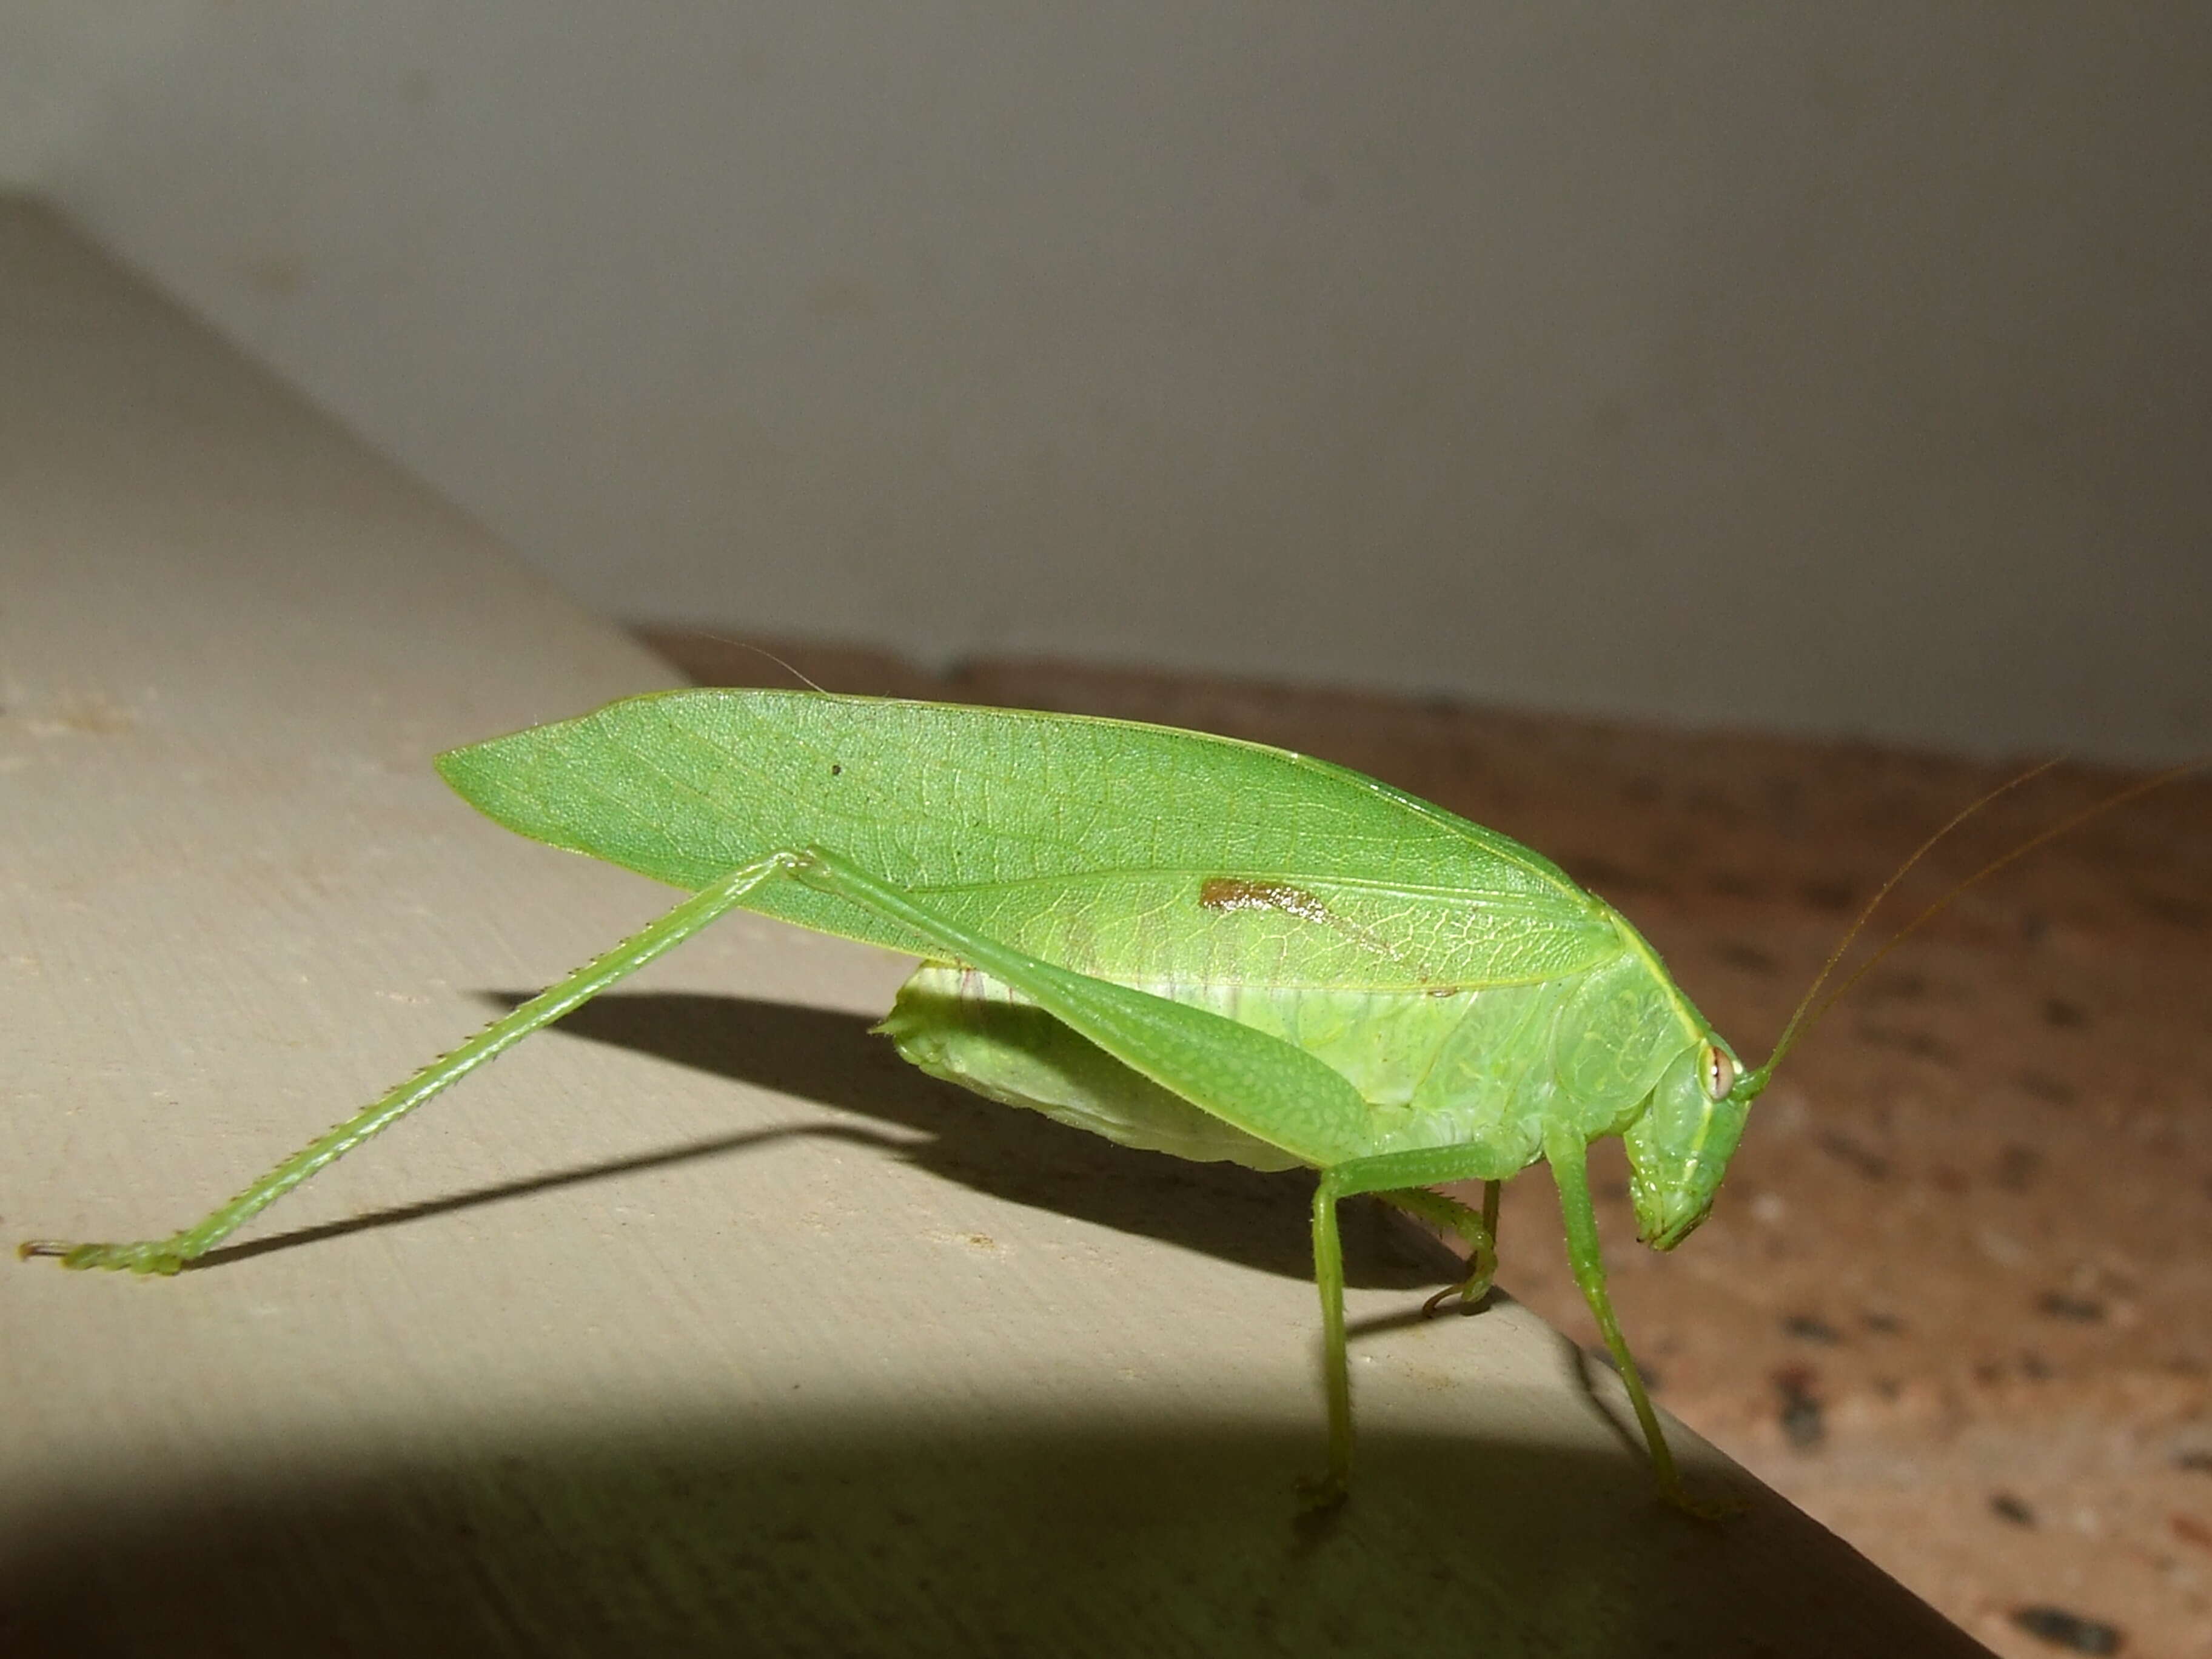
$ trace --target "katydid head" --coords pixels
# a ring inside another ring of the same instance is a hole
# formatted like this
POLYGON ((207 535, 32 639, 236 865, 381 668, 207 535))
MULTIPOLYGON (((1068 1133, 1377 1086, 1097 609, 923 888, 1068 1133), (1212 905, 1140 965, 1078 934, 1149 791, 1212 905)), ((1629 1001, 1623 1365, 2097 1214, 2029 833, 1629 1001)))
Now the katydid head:
POLYGON ((1959 882, 1897 932, 1822 1000, 1820 992, 1875 910, 1909 871, 1954 829, 1999 797, 2051 769, 2053 760, 2018 775, 1960 811, 1911 854, 1881 886, 1845 933, 1793 1013, 1766 1062, 1747 1070, 1709 1028, 1701 1041, 1681 1050, 1662 1075, 1643 1114, 1623 1135, 1632 1171, 1631 1188, 1643 1243, 1665 1251, 1681 1243, 1707 1216, 1746 1124, 1748 1109, 1792 1046, 1881 959, 1968 888, 2027 853, 2096 816, 2208 763, 2202 757, 2134 784, 2046 829, 1959 882))
POLYGON ((1657 1250, 1672 1250, 1707 1217, 1747 1121, 1750 1104, 1765 1085, 1767 1072, 1747 1072, 1717 1036, 1708 1032, 1705 1041, 1682 1049, 1662 1073, 1643 1114, 1625 1131, 1624 1140, 1632 1171, 1631 1193, 1642 1241, 1657 1250))

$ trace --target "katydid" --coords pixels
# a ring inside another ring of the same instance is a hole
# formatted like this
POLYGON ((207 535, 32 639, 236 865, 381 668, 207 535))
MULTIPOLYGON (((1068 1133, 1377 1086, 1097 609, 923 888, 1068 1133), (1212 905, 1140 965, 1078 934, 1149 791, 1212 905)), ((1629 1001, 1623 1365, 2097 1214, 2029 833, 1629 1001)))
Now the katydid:
POLYGON ((1253 743, 1112 720, 791 691, 702 690, 646 696, 440 756, 441 774, 471 805, 516 831, 690 890, 677 907, 331 1129, 195 1225, 157 1241, 22 1246, 69 1266, 173 1274, 300 1182, 524 1036, 558 1018, 735 907, 922 957, 880 1030, 924 1072, 1130 1146, 1264 1170, 1314 1169, 1313 1248, 1322 1306, 1329 1452, 1324 1502, 1345 1493, 1353 1455, 1337 1204, 1370 1193, 1462 1240, 1470 1271, 1439 1297, 1480 1297, 1494 1270, 1498 1184, 1539 1160, 1552 1166, 1574 1273, 1626 1386, 1664 1495, 1691 1505, 1608 1297, 1585 1160, 1593 1140, 1622 1137, 1642 1241, 1670 1251, 1706 1218, 1756 1098, 1802 1022, 1763 1066, 1747 1068, 1698 1012, 1630 922, 1534 851, 1381 782, 1322 761, 1253 743), (1480 1211, 1430 1188, 1476 1179, 1489 1183, 1480 1211))

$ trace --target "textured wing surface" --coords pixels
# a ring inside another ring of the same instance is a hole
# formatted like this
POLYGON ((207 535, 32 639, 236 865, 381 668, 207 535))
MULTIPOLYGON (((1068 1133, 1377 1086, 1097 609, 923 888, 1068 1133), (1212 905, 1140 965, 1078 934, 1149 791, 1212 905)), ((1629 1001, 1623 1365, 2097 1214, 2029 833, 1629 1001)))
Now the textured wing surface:
MULTIPOLYGON (((786 691, 701 690, 644 696, 441 756, 440 771, 472 805, 516 831, 693 890, 773 849, 824 847, 927 901, 933 910, 1051 963, 1116 981, 1450 989, 1554 979, 1613 955, 1620 942, 1604 907, 1530 849, 1359 774, 1282 750, 1174 729, 1083 717, 786 691)), ((819 930, 933 957, 926 943, 840 899, 782 883, 762 890, 757 908, 819 930)))

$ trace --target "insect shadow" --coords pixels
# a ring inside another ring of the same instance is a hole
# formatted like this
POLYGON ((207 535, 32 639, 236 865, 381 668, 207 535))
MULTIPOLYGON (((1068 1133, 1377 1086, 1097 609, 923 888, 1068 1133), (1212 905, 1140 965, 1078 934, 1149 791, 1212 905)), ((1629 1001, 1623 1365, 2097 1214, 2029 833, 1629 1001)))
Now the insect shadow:
MULTIPOLYGON (((1007 1201, 1111 1228, 1296 1280, 1310 1280, 1310 1182, 1296 1172, 1261 1173, 1228 1164, 1204 1164, 1121 1147, 1031 1112, 984 1101, 906 1065, 864 1015, 722 994, 672 993, 605 994, 559 1021, 556 1030, 827 1106, 908 1133, 881 1133, 863 1124, 776 1125, 540 1174, 216 1249, 193 1265, 195 1271, 272 1251, 601 1180, 770 1147, 787 1139, 829 1139, 883 1148, 949 1181, 1007 1201)), ((1410 1292, 1437 1288, 1465 1271, 1455 1255, 1377 1204, 1347 1206, 1343 1221, 1348 1285, 1410 1292)), ((502 1012, 528 1000, 524 993, 485 994, 502 1012)))

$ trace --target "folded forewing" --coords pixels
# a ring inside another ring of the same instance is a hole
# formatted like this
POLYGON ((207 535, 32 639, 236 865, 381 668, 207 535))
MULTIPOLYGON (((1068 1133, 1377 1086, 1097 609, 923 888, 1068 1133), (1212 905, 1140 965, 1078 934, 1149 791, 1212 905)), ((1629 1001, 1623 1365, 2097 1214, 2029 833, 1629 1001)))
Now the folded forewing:
MULTIPOLYGON (((1111 979, 1201 978, 1222 982, 1452 988, 1553 978, 1608 955, 1617 943, 1605 908, 1528 848, 1360 775, 1282 750, 1161 727, 1080 717, 777 691, 700 690, 641 697, 441 757, 441 772, 474 805, 519 832, 692 889, 777 848, 826 848, 920 896, 968 927, 1077 970, 1111 979)), ((760 908, 804 925, 929 956, 929 946, 838 898, 784 884, 764 891, 760 908)))

